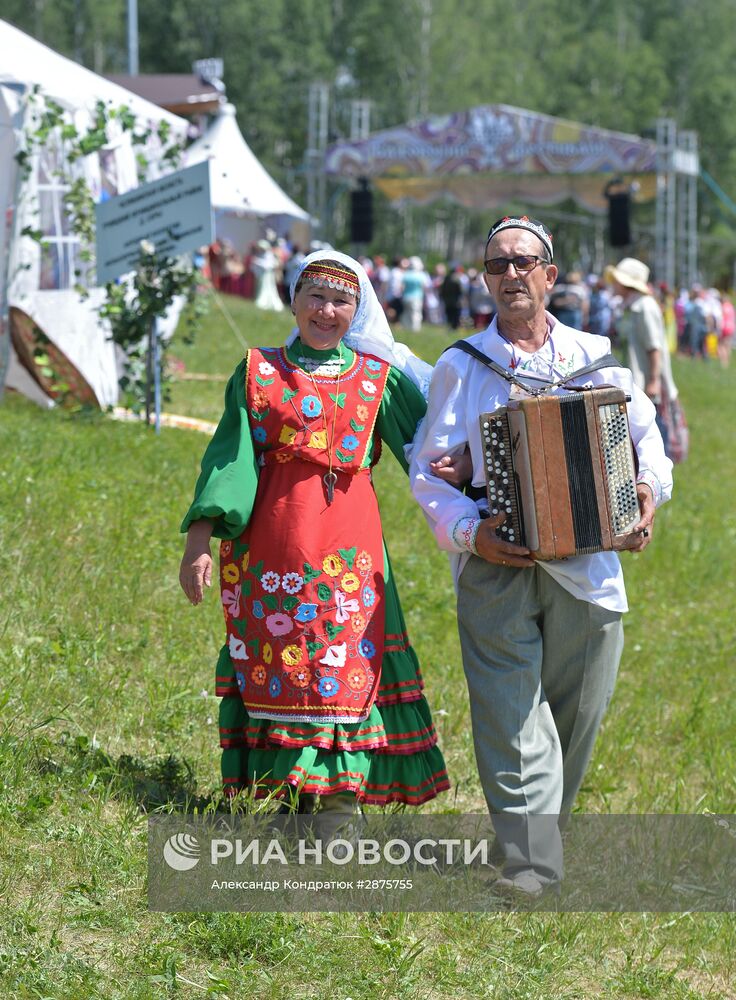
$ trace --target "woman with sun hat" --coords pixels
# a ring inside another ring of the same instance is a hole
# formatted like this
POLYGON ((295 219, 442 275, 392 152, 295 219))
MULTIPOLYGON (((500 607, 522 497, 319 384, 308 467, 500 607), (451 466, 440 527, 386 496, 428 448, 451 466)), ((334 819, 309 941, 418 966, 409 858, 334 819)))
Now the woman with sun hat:
POLYGON ((204 456, 193 503, 182 524, 188 538, 179 578, 189 601, 198 605, 211 579, 210 537, 220 537, 220 580, 227 636, 217 664, 223 782, 229 795, 252 786, 256 796, 299 797, 299 809, 310 812, 317 800, 323 807, 353 812, 360 802, 422 804, 450 786, 425 697, 417 659, 410 645, 381 530, 371 472, 385 444, 406 470, 405 446, 411 443, 423 414, 431 369, 394 338, 364 269, 350 257, 329 249, 308 255, 292 282, 291 299, 296 326, 283 348, 250 349, 227 385, 224 415, 204 456))

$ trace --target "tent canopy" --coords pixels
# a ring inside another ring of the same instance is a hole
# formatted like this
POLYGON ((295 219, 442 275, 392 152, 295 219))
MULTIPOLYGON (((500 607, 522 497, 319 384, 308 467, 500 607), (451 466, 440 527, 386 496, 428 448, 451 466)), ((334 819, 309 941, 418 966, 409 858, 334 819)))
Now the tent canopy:
POLYGON ((49 48, 5 21, 0 20, 0 85, 38 85, 45 96, 50 97, 69 110, 86 109, 92 110, 98 99, 117 107, 125 104, 142 122, 167 120, 177 135, 185 135, 187 126, 185 121, 107 79, 100 76, 49 48))
POLYGON ((472 208, 483 208, 517 199, 538 204, 551 204, 569 196, 591 211, 604 211, 607 204, 603 193, 604 181, 618 175, 639 179, 641 200, 655 196, 656 144, 634 135, 615 132, 505 105, 486 105, 450 115, 429 117, 414 123, 379 131, 363 140, 335 144, 326 151, 326 173, 350 178, 369 177, 393 201, 408 201, 424 204, 446 196, 472 208))
POLYGON ((207 132, 186 151, 186 164, 191 165, 210 159, 210 180, 212 205, 217 210, 260 217, 275 216, 288 216, 294 219, 307 221, 310 217, 277 184, 254 155, 241 133, 236 120, 236 108, 231 104, 224 104, 207 132))
MULTIPOLYGON (((0 218, 9 222, 0 228, 0 390, 6 365, 10 368, 6 384, 38 400, 54 394, 54 385, 88 386, 100 406, 116 402, 118 390, 115 349, 94 308, 101 302, 102 290, 96 288, 84 303, 72 286, 76 279, 78 240, 69 232, 64 203, 65 188, 57 173, 64 151, 59 138, 52 133, 43 148, 35 152, 29 177, 19 174, 16 153, 23 144, 24 129, 33 128, 33 112, 26 111, 24 97, 36 86, 42 98, 53 100, 64 109, 66 118, 83 131, 91 123, 98 100, 110 108, 129 107, 141 125, 153 129, 145 148, 151 177, 162 169, 161 146, 154 127, 164 120, 170 125, 172 139, 184 142, 189 123, 68 59, 0 19, 0 218), (43 248, 21 232, 26 225, 41 229, 46 242, 43 248), (33 383, 33 392, 10 342, 10 333, 33 383), (53 376, 45 380, 41 369, 53 368, 53 376)), ((138 184, 136 154, 129 136, 114 122, 108 130, 109 145, 99 152, 79 159, 73 168, 86 179, 95 198, 122 193, 138 184)))

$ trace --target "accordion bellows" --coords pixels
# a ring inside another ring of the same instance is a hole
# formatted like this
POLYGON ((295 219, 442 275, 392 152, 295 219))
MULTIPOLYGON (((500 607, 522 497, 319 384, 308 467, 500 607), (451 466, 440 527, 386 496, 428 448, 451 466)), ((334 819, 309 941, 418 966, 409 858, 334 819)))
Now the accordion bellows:
POLYGON ((496 531, 501 538, 528 547, 536 559, 551 560, 608 550, 621 550, 631 547, 639 536, 632 530, 640 518, 637 495, 635 457, 630 436, 624 391, 615 387, 603 387, 555 395, 543 395, 510 401, 508 406, 481 415, 480 424, 490 514, 506 513, 505 521, 496 531))

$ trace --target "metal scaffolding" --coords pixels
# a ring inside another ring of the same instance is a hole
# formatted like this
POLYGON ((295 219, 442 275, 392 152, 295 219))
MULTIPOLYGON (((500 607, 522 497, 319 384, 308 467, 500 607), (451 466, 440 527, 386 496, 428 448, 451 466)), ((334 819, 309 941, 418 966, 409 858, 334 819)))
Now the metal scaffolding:
POLYGON ((355 99, 351 103, 350 140, 355 141, 367 138, 370 133, 370 123, 372 100, 355 99))
POLYGON ((323 228, 326 203, 326 180, 324 170, 324 159, 328 141, 330 88, 327 83, 312 83, 309 88, 308 113, 308 130, 306 160, 307 190, 307 209, 312 219, 312 224, 318 231, 323 228))
POLYGON ((656 121, 657 170, 654 274, 657 280, 666 282, 670 288, 691 286, 697 278, 697 182, 699 174, 699 162, 697 133, 685 130, 679 132, 673 119, 661 118, 656 121))

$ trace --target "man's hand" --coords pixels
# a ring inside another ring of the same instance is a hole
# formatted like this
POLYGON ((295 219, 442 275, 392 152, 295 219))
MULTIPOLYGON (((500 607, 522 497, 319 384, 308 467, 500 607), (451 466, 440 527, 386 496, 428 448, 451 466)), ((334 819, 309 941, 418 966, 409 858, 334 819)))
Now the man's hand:
POLYGON ((189 528, 186 546, 180 567, 179 580, 181 586, 192 605, 197 605, 202 602, 205 586, 210 588, 212 577, 212 559, 210 551, 210 542, 213 526, 211 522, 204 520, 194 522, 189 528))
POLYGON ((498 515, 482 520, 476 535, 475 544, 477 554, 488 562, 498 565, 521 568, 535 566, 535 561, 530 555, 530 549, 506 541, 498 537, 495 533, 495 529, 499 527, 505 519, 505 514, 498 515))
POLYGON ((635 544, 631 546, 630 551, 637 552, 643 551, 652 539, 653 524, 656 511, 654 498, 650 487, 640 482, 637 486, 637 495, 639 503, 641 518, 634 528, 638 536, 635 544))
POLYGON ((461 455, 446 455, 435 461, 429 463, 431 473, 436 477, 456 487, 460 488, 472 480, 472 461, 469 450, 467 448, 461 455))

